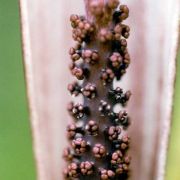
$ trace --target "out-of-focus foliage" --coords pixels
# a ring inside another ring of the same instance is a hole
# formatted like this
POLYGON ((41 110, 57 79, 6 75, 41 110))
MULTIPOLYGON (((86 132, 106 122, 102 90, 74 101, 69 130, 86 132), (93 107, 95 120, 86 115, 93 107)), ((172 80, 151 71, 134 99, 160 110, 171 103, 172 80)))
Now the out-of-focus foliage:
POLYGON ((168 155, 168 161, 166 170, 167 170, 166 180, 180 180, 180 170, 179 172, 180 166, 180 49, 179 51, 177 61, 177 73, 175 87, 174 105, 173 114, 172 128, 171 133, 169 150, 168 155))
POLYGON ((30 130, 30 126, 28 118, 27 103, 25 92, 25 85, 23 73, 22 57, 21 46, 21 41, 20 28, 18 8, 18 1, 10 0, 0 0, 0 180, 35 180, 35 172, 32 149, 31 137, 30 130))

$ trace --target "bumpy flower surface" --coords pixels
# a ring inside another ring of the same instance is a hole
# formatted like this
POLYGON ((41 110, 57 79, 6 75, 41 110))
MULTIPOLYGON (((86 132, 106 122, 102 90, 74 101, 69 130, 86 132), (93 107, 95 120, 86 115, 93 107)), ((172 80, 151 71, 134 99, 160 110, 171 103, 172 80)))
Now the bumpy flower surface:
POLYGON ((128 51, 127 39, 130 34, 130 29, 128 25, 124 24, 124 20, 128 18, 129 14, 129 8, 125 5, 119 4, 119 0, 109 0, 105 1, 88 1, 87 5, 88 17, 75 15, 71 15, 70 19, 72 27, 72 38, 76 41, 76 45, 70 48, 69 53, 71 61, 70 70, 73 76, 79 80, 68 85, 68 89, 71 95, 83 97, 83 102, 76 103, 70 102, 67 108, 74 121, 67 127, 67 136, 70 142, 70 146, 64 150, 63 156, 67 163, 67 167, 64 171, 64 178, 72 180, 88 180, 92 179, 97 180, 124 180, 129 178, 130 158, 127 153, 129 146, 130 139, 126 131, 130 121, 128 113, 125 109, 131 95, 130 91, 124 92, 122 88, 118 87, 113 87, 113 83, 114 79, 119 80, 125 74, 130 63, 130 57, 128 51), (122 107, 118 112, 114 112, 114 107, 117 103, 122 107))

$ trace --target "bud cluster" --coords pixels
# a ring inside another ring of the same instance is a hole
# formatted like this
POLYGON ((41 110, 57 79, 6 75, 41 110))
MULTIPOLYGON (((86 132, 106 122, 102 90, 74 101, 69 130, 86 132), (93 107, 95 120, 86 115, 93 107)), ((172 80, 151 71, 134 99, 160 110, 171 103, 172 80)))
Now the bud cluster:
POLYGON ((67 137, 70 142, 70 146, 64 150, 63 157, 68 163, 64 173, 64 179, 73 180, 82 180, 86 179, 103 180, 116 180, 120 179, 124 180, 128 179, 131 159, 127 152, 130 143, 130 139, 126 132, 127 128, 130 123, 130 119, 126 110, 124 110, 131 96, 131 91, 124 92, 121 87, 112 88, 114 79, 120 80, 127 70, 130 63, 130 57, 128 51, 127 39, 130 34, 130 27, 122 23, 129 15, 129 8, 125 5, 119 5, 119 0, 111 0, 103 1, 97 0, 95 1, 87 1, 87 17, 75 15, 71 15, 70 20, 73 29, 72 36, 76 43, 75 46, 70 48, 69 53, 71 61, 69 68, 72 75, 78 80, 68 85, 68 91, 75 97, 79 95, 83 96, 83 103, 78 103, 70 102, 67 108, 68 112, 73 118, 73 122, 67 126, 67 137), (122 108, 117 112, 114 111, 114 106, 119 103, 122 108))

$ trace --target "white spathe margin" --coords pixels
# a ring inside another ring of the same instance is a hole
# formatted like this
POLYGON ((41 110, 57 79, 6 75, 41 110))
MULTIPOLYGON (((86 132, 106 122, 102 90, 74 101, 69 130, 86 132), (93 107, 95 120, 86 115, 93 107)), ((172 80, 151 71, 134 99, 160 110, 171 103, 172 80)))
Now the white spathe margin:
POLYGON ((163 90, 161 100, 162 109, 161 110, 162 113, 161 122, 162 127, 160 132, 161 134, 159 142, 160 143, 159 147, 158 158, 157 176, 156 179, 159 180, 164 180, 165 178, 165 174, 167 158, 167 154, 169 141, 170 132, 172 116, 173 100, 174 91, 174 87, 176 71, 176 60, 178 44, 179 26, 179 17, 180 7, 179 0, 173 0, 175 1, 167 0, 165 2, 163 1, 167 6, 165 10, 166 18, 165 16, 166 24, 165 28, 166 27, 165 31, 166 37, 166 41, 163 43, 166 45, 164 51, 164 55, 163 59, 164 59, 168 60, 166 64, 164 64, 165 68, 162 67, 164 70, 163 74, 166 79, 163 90))
POLYGON ((20 0, 20 7, 21 21, 22 41, 23 55, 24 61, 24 65, 26 80, 27 95, 29 104, 29 110, 30 114, 31 124, 33 131, 32 130, 33 142, 34 152, 36 163, 37 173, 38 179, 43 179, 45 176, 44 171, 41 171, 41 170, 45 164, 43 162, 43 157, 42 159, 43 154, 41 146, 41 137, 40 133, 39 128, 38 114, 36 110, 36 103, 35 98, 36 100, 33 80, 34 78, 33 67, 31 52, 31 44, 29 28, 30 23, 29 22, 29 18, 27 9, 27 1, 25 0, 20 0))

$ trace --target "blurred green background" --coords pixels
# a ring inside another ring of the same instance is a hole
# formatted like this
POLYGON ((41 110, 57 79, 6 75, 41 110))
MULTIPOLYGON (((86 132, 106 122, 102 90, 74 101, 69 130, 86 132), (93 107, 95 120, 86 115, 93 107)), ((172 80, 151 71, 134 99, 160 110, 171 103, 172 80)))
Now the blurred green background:
MULTIPOLYGON (((18 8, 18 1, 14 0, 0 0, 0 180, 35 180, 35 168, 32 149, 31 134, 28 114, 27 101, 25 91, 25 85, 23 73, 20 27, 18 8)), ((172 133, 168 157, 167 176, 166 180, 180 180, 180 174, 179 170, 180 166, 180 110, 179 111, 180 103, 180 52, 179 56, 176 85, 176 90, 174 103, 175 107, 173 113, 172 133)))
POLYGON ((177 66, 177 73, 175 87, 174 105, 173 112, 172 130, 171 131, 170 144, 169 148, 168 157, 167 168, 166 166, 167 171, 166 180, 180 180, 180 50, 178 51, 177 66))
POLYGON ((27 103, 25 92, 25 85, 24 81, 22 60, 20 28, 18 8, 18 0, 0 0, 0 180, 35 180, 35 173, 33 156, 32 149, 30 126, 28 118, 28 114, 27 103))

